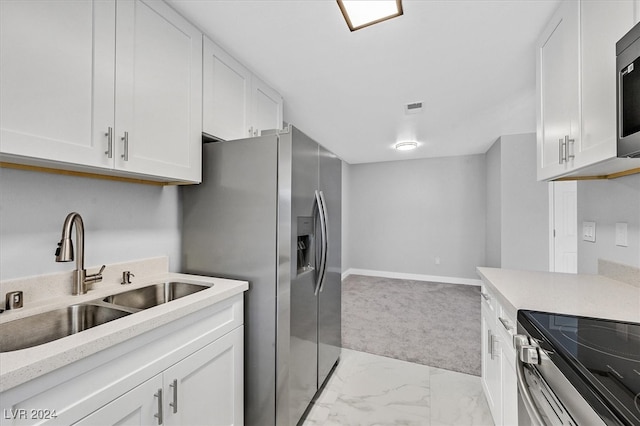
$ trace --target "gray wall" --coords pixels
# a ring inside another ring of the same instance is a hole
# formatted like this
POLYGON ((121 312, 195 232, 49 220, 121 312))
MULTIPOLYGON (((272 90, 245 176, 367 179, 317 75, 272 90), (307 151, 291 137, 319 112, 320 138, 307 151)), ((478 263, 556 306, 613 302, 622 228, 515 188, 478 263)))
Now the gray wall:
POLYGON ((350 199, 351 199, 349 190, 350 186, 349 184, 350 178, 350 165, 344 161, 342 163, 342 210, 341 214, 342 224, 342 272, 344 272, 351 268, 350 245, 349 243, 351 239, 349 235, 350 227, 350 199))
POLYGON ((549 251, 548 230, 549 224, 548 183, 536 181, 536 138, 534 133, 523 134, 503 136, 498 139, 486 154, 487 168, 486 180, 487 190, 487 228, 486 249, 487 257, 486 266, 513 269, 549 271, 549 251))
POLYGON ((502 230, 501 213, 502 209, 501 170, 501 153, 502 153, 500 140, 498 139, 485 154, 486 164, 486 190, 487 196, 485 254, 486 252, 486 261, 484 266, 493 267, 500 267, 502 262, 502 253, 501 246, 502 230))
POLYGON ((640 174, 610 180, 578 181, 577 189, 578 235, 578 273, 597 273, 597 262, 599 258, 640 268, 640 174), (615 245, 615 222, 626 222, 628 226, 628 247, 620 247, 615 245), (596 222, 596 243, 582 241, 581 234, 583 220, 596 222))
POLYGON ((59 240, 64 219, 69 212, 76 211, 83 216, 85 228, 85 266, 91 266, 168 255, 171 271, 179 270, 180 231, 177 187, 163 187, 110 181, 0 168, 0 280, 73 270, 76 263, 55 263, 54 253, 59 240))
POLYGON ((391 272, 477 279, 476 266, 484 264, 485 256, 485 155, 480 155, 350 165, 347 192, 349 196, 348 208, 350 215, 348 221, 349 263, 352 268, 391 272), (440 257, 440 265, 435 264, 435 257, 440 257))
POLYGON ((502 190, 502 268, 549 271, 549 197, 548 182, 537 182, 536 155, 536 137, 534 133, 516 135, 502 136, 502 170, 501 174, 502 190))

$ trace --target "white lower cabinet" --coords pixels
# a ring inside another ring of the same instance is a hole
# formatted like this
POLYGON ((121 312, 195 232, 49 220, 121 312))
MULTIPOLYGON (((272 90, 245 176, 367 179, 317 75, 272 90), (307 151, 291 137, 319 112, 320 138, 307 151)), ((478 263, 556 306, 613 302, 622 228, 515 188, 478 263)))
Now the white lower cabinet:
POLYGON ((98 425, 140 425, 161 424, 162 417, 159 413, 159 404, 162 404, 161 394, 156 393, 163 387, 162 376, 156 376, 133 389, 75 424, 87 426, 98 425))
POLYGON ((4 392, 0 393, 1 425, 199 425, 243 425, 243 399, 243 295, 239 294, 101 351, 4 392))
POLYGON ((99 409, 75 424, 80 425, 148 425, 152 424, 175 425, 238 425, 243 424, 242 385, 243 334, 240 327, 210 344, 99 409))
POLYGON ((502 398, 501 383, 501 372, 499 347, 500 343, 496 333, 496 323, 495 300, 483 289, 482 293, 483 297, 481 311, 481 320, 482 324, 481 329, 482 347, 482 385, 488 404, 496 425, 501 424, 501 402, 502 398))
POLYGON ((512 343, 512 337, 515 332, 515 322, 512 315, 507 312, 492 292, 483 285, 482 292, 482 313, 481 317, 482 325, 482 385, 495 425, 518 426, 517 382, 515 350, 512 343))

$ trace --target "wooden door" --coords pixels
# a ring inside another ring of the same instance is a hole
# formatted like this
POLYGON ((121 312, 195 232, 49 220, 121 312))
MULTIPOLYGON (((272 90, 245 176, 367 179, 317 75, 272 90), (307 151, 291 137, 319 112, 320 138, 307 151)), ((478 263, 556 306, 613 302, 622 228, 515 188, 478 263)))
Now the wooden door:
POLYGON ((553 218, 552 227, 552 255, 551 270, 554 272, 576 273, 577 271, 577 206, 577 181, 561 181, 552 183, 553 198, 551 218, 553 218))

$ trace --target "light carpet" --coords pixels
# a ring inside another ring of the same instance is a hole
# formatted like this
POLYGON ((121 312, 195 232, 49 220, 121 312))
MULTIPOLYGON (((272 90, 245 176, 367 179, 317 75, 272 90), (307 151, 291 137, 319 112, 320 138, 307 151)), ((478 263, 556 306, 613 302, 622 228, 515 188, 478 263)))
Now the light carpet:
POLYGON ((350 275, 342 282, 342 341, 345 348, 366 352, 430 366, 479 376, 481 370, 480 327, 480 288, 476 286, 449 284, 354 275, 350 275))

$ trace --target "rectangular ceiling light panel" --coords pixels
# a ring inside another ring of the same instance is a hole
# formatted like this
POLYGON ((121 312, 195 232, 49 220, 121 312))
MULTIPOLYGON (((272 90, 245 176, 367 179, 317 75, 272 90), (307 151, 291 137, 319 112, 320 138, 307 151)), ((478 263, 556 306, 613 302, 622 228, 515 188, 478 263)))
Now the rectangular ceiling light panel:
POLYGON ((347 23, 351 31, 357 30, 398 16, 403 15, 401 0, 337 0, 338 4, 347 23))

